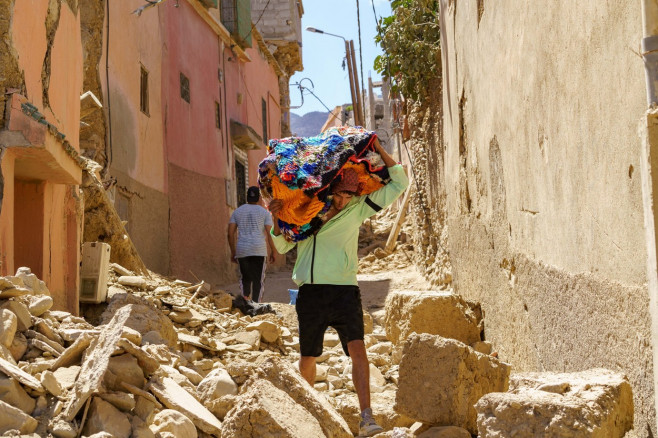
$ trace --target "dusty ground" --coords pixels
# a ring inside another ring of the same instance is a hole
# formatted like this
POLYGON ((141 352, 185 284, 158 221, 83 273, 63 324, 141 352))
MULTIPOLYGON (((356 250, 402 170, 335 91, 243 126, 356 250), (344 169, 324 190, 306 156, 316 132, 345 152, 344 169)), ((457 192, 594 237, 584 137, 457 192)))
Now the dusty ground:
MULTIPOLYGON (((362 274, 357 275, 362 297, 362 303, 365 310, 373 311, 384 307, 386 297, 391 290, 426 290, 428 286, 414 266, 407 266, 402 268, 396 268, 385 272, 362 274)), ((270 302, 289 303, 288 289, 298 289, 291 279, 292 272, 288 270, 277 272, 267 273, 265 283, 265 297, 263 302, 270 302)), ((238 282, 223 286, 223 289, 233 294, 238 294, 240 290, 238 282)))

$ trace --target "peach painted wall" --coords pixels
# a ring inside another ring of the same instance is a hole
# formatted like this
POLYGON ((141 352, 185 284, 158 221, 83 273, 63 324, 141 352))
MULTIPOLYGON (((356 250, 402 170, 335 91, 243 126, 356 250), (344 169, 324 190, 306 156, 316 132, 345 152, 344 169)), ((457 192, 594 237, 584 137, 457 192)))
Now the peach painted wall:
POLYGON ((0 161, 0 167, 4 181, 3 198, 0 208, 0 276, 12 275, 15 273, 14 258, 14 166, 15 158, 12 150, 5 150, 4 155, 0 161))
POLYGON ((18 60, 20 68, 25 72, 25 76, 28 100, 40 109, 48 121, 64 133, 72 146, 79 150, 80 95, 82 91, 82 52, 80 28, 80 16, 72 11, 66 2, 61 2, 60 15, 51 52, 51 66, 48 93, 51 112, 44 108, 42 99, 43 87, 41 76, 47 43, 45 25, 49 0, 25 0, 15 3, 11 30, 14 46, 19 54, 18 60))
POLYGON ((226 152, 223 139, 225 124, 220 131, 215 124, 215 101, 220 102, 220 84, 217 71, 220 67, 219 50, 219 37, 203 20, 187 1, 180 0, 175 8, 175 2, 166 2, 159 7, 166 9, 165 28, 166 51, 164 60, 166 67, 163 79, 163 93, 167 100, 167 112, 165 116, 167 157, 170 163, 202 175, 220 178, 226 178, 226 152), (181 72, 189 79, 190 99, 189 103, 181 98, 180 89, 180 76, 181 72))
POLYGON ((280 93, 277 75, 265 56, 259 51, 254 40, 254 47, 246 51, 252 61, 244 65, 240 72, 240 85, 246 97, 246 104, 247 122, 259 135, 263 136, 262 121, 262 98, 267 104, 267 135, 260 149, 249 151, 248 155, 249 159, 249 185, 257 185, 258 165, 266 155, 266 146, 268 139, 281 137, 281 110, 279 104, 280 93))
MULTIPOLYGON (((109 58, 110 62, 110 103, 112 119, 112 166, 144 185, 161 192, 166 192, 166 169, 165 162, 163 116, 161 99, 162 83, 162 60, 163 40, 161 19, 163 6, 148 9, 140 16, 131 13, 145 3, 141 0, 124 1, 111 3, 110 14, 109 58), (142 65, 148 73, 149 109, 147 116, 140 108, 140 79, 142 65)), ((100 75, 103 88, 107 90, 106 78, 104 73, 100 75)), ((105 59, 103 55, 99 70, 105 73, 105 59)))

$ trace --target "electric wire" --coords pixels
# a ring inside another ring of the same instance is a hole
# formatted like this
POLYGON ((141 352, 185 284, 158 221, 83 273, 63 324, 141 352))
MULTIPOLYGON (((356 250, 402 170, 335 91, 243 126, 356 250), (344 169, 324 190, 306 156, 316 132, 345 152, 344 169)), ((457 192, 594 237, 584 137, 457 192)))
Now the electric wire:
POLYGON ((256 27, 258 25, 271 1, 272 0, 268 0, 260 14, 259 18, 258 19, 255 23, 252 23, 252 25, 249 31, 242 39, 243 41, 250 36, 252 32, 256 27))

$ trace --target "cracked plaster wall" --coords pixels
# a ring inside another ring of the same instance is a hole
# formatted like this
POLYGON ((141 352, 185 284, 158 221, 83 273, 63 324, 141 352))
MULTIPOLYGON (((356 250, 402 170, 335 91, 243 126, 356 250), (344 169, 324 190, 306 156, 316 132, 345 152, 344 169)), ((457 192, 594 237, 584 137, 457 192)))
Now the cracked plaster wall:
MULTIPOLYGON (((641 6, 634 3, 560 0, 547 7, 536 2, 484 1, 469 3, 441 0, 443 91, 430 105, 443 101, 443 140, 426 111, 411 110, 412 121, 420 123, 426 133, 415 132, 411 142, 418 169, 428 181, 422 191, 431 210, 428 214, 415 207, 413 217, 422 223, 422 214, 429 215, 436 230, 414 242, 422 265, 434 264, 431 239, 446 243, 455 293, 481 302, 486 315, 485 336, 515 370, 573 371, 600 366, 625 373, 633 386, 635 409, 635 429, 629 436, 656 436, 655 415, 642 200, 638 168, 641 144, 636 129, 645 109, 644 70, 641 62, 629 47, 636 47, 641 38, 641 6), (421 148, 423 135, 430 137, 421 148)), ((429 271, 429 278, 436 284, 436 275, 429 271)))

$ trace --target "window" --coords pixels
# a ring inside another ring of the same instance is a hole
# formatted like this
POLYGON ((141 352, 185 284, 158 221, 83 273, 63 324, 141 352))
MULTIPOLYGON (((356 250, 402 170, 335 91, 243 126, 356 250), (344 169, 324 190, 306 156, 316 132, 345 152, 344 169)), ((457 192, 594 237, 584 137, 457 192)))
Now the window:
POLYGON ((236 187, 237 205, 240 206, 246 203, 246 189, 247 191, 246 182, 246 168, 244 164, 238 160, 235 160, 236 187))
POLYGON ((268 140, 268 135, 267 114, 267 103, 264 98, 263 100, 262 98, 262 120, 263 138, 263 142, 267 144, 268 140))
POLYGON ((141 75, 140 76, 140 109, 144 114, 149 115, 149 101, 148 78, 148 71, 143 67, 145 66, 140 66, 141 75))
POLYGON ((215 101, 215 119, 216 127, 217 129, 221 129, 221 108, 219 102, 215 101))
POLYGON ((180 73, 180 88, 181 98, 185 100, 186 102, 190 103, 190 96, 189 79, 182 73, 180 73))

